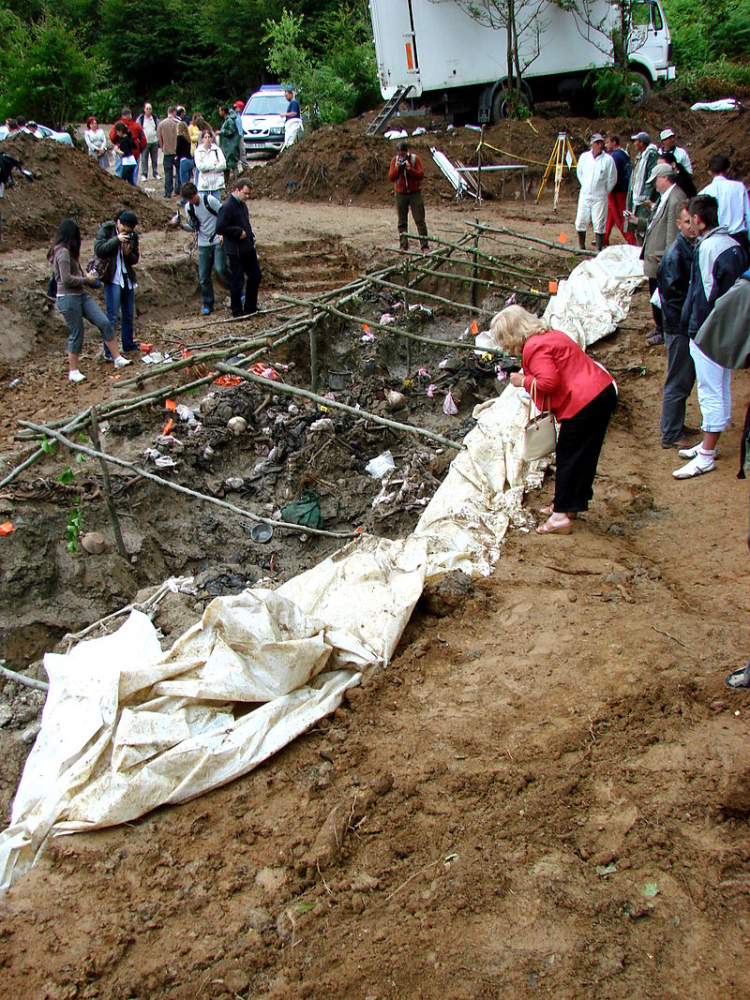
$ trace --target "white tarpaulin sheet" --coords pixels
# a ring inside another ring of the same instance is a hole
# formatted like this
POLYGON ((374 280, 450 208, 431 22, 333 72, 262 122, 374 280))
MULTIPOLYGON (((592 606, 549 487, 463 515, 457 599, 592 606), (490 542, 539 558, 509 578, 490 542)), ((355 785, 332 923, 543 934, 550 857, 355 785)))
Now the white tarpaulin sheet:
MULTIPOLYGON (((163 653, 150 618, 135 611, 115 634, 79 643, 68 655, 47 654, 43 661, 51 682, 39 735, 26 763, 7 830, 0 837, 0 893, 33 864, 47 837, 130 821, 160 805, 181 803, 246 773, 337 707, 346 688, 357 683, 365 665, 388 663, 427 580, 459 568, 473 576, 490 574, 511 519, 522 523, 523 488, 541 484, 543 462, 525 466, 520 457, 522 430, 527 417, 528 396, 510 386, 501 397, 474 409, 477 422, 410 538, 394 541, 365 536, 273 591, 259 588, 212 601, 199 621, 163 653)), ((614 329, 617 317, 626 315, 633 289, 642 278, 636 250, 614 248, 577 267, 555 300, 554 325, 569 332, 579 330, 588 344, 614 329), (585 281, 575 277, 585 268, 585 281)))
POLYGON ((543 318, 549 322, 551 328, 567 333, 584 349, 613 332, 627 316, 634 291, 645 279, 639 248, 628 245, 607 247, 594 258, 589 258, 575 268, 567 279, 559 282, 557 294, 550 299, 543 318))

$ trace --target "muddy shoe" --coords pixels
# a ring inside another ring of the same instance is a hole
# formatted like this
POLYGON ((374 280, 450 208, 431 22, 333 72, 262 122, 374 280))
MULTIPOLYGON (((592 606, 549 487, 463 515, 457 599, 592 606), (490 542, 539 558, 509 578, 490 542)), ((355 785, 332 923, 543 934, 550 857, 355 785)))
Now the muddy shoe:
POLYGON ((664 336, 662 332, 657 330, 654 330, 646 337, 647 343, 652 346, 657 346, 665 343, 664 336))
POLYGON ((80 372, 81 371, 77 369, 69 372, 68 378, 70 382, 79 383, 85 380, 85 376, 80 372))
POLYGON ((745 667, 735 671, 728 676, 725 680, 726 686, 732 689, 739 690, 743 690, 750 689, 750 660, 745 667))

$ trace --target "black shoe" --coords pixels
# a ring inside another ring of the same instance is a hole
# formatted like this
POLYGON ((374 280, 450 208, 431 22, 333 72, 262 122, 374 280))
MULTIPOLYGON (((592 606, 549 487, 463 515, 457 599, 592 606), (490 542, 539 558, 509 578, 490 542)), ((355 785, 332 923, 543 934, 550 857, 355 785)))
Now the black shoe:
POLYGON ((646 336, 647 343, 652 346, 658 346, 665 343, 664 338, 663 332, 655 330, 646 336))

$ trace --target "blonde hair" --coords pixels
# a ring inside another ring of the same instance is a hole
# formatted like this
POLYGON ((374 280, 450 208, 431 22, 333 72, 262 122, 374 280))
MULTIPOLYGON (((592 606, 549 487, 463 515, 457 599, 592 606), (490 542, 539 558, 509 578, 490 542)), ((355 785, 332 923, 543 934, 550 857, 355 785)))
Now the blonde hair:
POLYGON ((549 331, 549 326, 546 322, 519 305, 512 305, 507 307, 493 317, 490 327, 490 333, 497 346, 508 353, 515 354, 520 353, 524 342, 531 336, 549 331))

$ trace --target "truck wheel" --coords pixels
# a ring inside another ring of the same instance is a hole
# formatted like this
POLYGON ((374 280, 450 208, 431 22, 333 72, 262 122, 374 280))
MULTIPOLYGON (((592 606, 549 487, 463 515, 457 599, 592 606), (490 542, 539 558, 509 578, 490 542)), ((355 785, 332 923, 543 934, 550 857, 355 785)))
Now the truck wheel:
POLYGON ((630 91, 630 105, 634 108, 641 108, 647 101, 651 91, 651 85, 649 80, 643 73, 636 71, 628 71, 628 83, 630 91))
MULTIPOLYGON (((491 114, 491 123, 496 125, 499 121, 510 117, 510 109, 508 97, 508 93, 505 87, 500 87, 496 92, 492 101, 491 114)), ((527 85, 522 80, 522 87, 520 97, 520 102, 521 106, 531 112, 532 106, 531 92, 527 85)))

